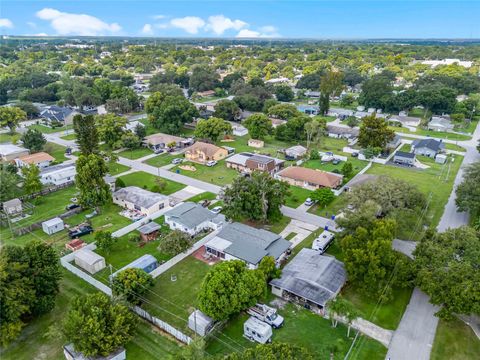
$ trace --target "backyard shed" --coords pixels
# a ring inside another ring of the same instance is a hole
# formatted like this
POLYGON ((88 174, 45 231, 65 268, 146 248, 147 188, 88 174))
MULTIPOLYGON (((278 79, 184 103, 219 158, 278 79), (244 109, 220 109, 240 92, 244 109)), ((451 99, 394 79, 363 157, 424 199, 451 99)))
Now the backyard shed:
POLYGON ((149 273, 156 269, 159 265, 157 259, 153 256, 149 254, 146 254, 128 264, 117 271, 111 275, 110 276, 110 277, 114 277, 120 272, 127 269, 132 268, 136 268, 144 270, 147 273, 149 273))
POLYGON ((45 233, 49 235, 51 235, 58 232, 63 230, 64 228, 64 224, 62 219, 58 217, 51 219, 44 222, 42 222, 42 228, 45 233))
POLYGON ((197 333, 198 335, 203 336, 207 335, 213 326, 214 322, 212 318, 209 317, 199 310, 194 310, 190 315, 188 319, 188 327, 193 331, 197 333))
POLYGON ((91 274, 94 274, 99 271, 105 268, 106 266, 104 257, 103 257, 88 249, 81 249, 75 253, 75 257, 74 258, 75 264, 85 270, 91 274))
POLYGON ((3 209, 6 214, 10 216, 11 215, 16 215, 22 213, 22 204, 20 199, 16 198, 11 200, 3 202, 3 209))
POLYGON ((138 228, 138 230, 143 241, 148 242, 156 239, 158 235, 159 230, 162 229, 160 225, 152 221, 138 228))
POLYGON ((441 164, 445 164, 445 163, 447 159, 447 155, 445 154, 437 154, 435 158, 435 162, 441 164))

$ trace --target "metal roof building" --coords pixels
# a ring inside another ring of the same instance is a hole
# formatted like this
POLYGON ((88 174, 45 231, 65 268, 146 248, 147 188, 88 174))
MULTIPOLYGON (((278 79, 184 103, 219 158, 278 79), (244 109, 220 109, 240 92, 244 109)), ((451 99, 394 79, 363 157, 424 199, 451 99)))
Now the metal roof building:
POLYGON ((270 282, 272 286, 272 292, 276 295, 288 298, 293 298, 298 301, 310 305, 314 305, 323 308, 327 302, 338 294, 345 283, 347 276, 343 263, 330 256, 325 256, 312 249, 304 248, 284 267, 281 277, 270 282))

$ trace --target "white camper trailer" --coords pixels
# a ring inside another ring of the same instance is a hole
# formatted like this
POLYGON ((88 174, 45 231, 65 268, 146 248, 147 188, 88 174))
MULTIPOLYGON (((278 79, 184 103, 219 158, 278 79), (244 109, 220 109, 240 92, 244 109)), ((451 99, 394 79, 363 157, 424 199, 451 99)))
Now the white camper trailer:
POLYGON ((255 341, 259 343, 264 344, 271 342, 272 332, 272 327, 268 324, 257 319, 258 318, 250 317, 244 324, 244 336, 251 341, 255 341))
POLYGON ((334 233, 325 230, 315 239, 312 245, 312 249, 318 251, 322 254, 325 252, 330 245, 334 239, 334 233))

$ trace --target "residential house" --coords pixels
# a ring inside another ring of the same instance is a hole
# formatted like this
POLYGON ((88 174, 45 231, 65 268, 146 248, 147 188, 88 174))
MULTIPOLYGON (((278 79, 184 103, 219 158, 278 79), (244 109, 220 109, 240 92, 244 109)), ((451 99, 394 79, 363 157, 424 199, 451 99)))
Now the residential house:
POLYGON ((313 190, 323 187, 327 187, 333 189, 338 188, 343 183, 343 175, 307 168, 294 166, 290 166, 277 173, 275 177, 292 185, 302 187, 313 190))
POLYGON ((307 152, 307 148, 304 148, 306 147, 300 145, 296 145, 286 149, 285 151, 285 155, 287 160, 297 160, 305 156, 307 152))
POLYGON ((320 92, 318 91, 306 91, 305 94, 306 97, 311 98, 319 98, 320 96, 320 92))
POLYGON ((405 127, 418 127, 420 124, 421 120, 420 118, 403 115, 391 115, 387 120, 390 124, 405 127))
POLYGON ((288 78, 284 77, 279 77, 281 78, 273 78, 265 81, 266 84, 271 84, 288 83, 290 80, 288 78))
POLYGON ((164 208, 169 206, 169 197, 161 194, 152 192, 135 186, 128 186, 124 188, 121 188, 113 193, 112 197, 114 203, 124 208, 138 211, 144 215, 150 215, 164 208))
POLYGON ((416 157, 414 153, 410 153, 401 151, 397 151, 394 155, 393 162, 398 164, 410 166, 414 166, 416 159, 416 157))
POLYGON ((52 105, 44 108, 40 113, 40 118, 42 118, 44 122, 50 125, 53 123, 60 123, 63 125, 68 125, 73 124, 73 117, 80 113, 68 107, 61 107, 56 105, 52 105))
POLYGON ((342 120, 346 118, 354 115, 354 111, 349 109, 335 108, 330 108, 327 114, 327 115, 336 117, 342 119, 342 120))
POLYGON ((200 97, 211 97, 215 95, 215 91, 213 90, 207 90, 205 91, 197 92, 197 95, 200 97))
POLYGON ((248 134, 248 129, 246 128, 242 125, 238 123, 234 122, 228 122, 231 124, 233 132, 232 132, 234 136, 244 136, 248 134))
POLYGON ((449 118, 437 116, 433 116, 427 126, 428 130, 437 131, 442 131, 446 132, 451 131, 453 130, 454 126, 449 118))
POLYGON ((165 223, 173 230, 179 230, 193 236, 204 230, 212 229, 214 230, 219 228, 225 223, 225 217, 221 214, 216 214, 197 203, 189 202, 185 202, 176 206, 172 209, 165 213, 165 223))
POLYGON ((201 163, 205 163, 212 160, 217 161, 221 160, 227 157, 228 151, 225 149, 212 144, 201 142, 197 142, 185 150, 185 158, 191 161, 201 163))
POLYGON ((33 164, 42 169, 47 167, 50 166, 51 162, 55 160, 56 159, 49 154, 45 152, 39 152, 37 153, 22 156, 16 159, 15 160, 16 166, 19 168, 33 164))
POLYGON ((434 158, 438 153, 442 152, 445 148, 445 144, 440 140, 438 140, 427 138, 428 139, 415 140, 412 142, 413 152, 417 155, 421 155, 434 158))
POLYGON ((154 151, 156 150, 163 149, 167 148, 169 144, 175 144, 173 148, 178 149, 184 148, 191 145, 193 142, 192 138, 187 139, 180 137, 162 133, 157 133, 155 134, 149 135, 144 138, 143 143, 154 151))
POLYGON ((40 173, 40 180, 43 184, 62 185, 67 183, 74 182, 76 173, 76 169, 74 164, 59 164, 61 165, 51 166, 42 169, 40 173))
POLYGON ((283 268, 281 277, 270 281, 272 288, 272 293, 287 300, 297 303, 316 312, 323 312, 328 302, 337 296, 346 282, 347 276, 345 268, 343 263, 335 259, 335 257, 322 255, 317 251, 308 248, 304 248, 283 268))
POLYGON ((255 269, 265 256, 273 256, 278 267, 286 256, 292 244, 279 235, 262 229, 258 229, 239 223, 231 223, 224 226, 220 232, 215 237, 205 244, 205 253, 212 256, 225 260, 241 260, 245 262, 250 269, 255 269))
POLYGON ((135 132, 137 126, 144 127, 146 126, 141 122, 136 120, 127 122, 124 128, 125 131, 130 131, 135 132))
POLYGON ((0 157, 1 161, 7 162, 12 161, 19 157, 28 155, 29 154, 29 150, 12 144, 0 144, 0 157))
POLYGON ((344 125, 339 124, 337 125, 331 124, 327 124, 326 128, 328 136, 334 138, 339 138, 352 139, 358 137, 359 133, 359 127, 352 127, 354 128, 344 125))
POLYGON ((279 159, 267 156, 250 153, 246 152, 241 152, 243 153, 236 154, 226 159, 226 167, 234 169, 246 173, 250 173, 256 170, 258 171, 267 172, 271 175, 283 168, 284 164, 284 160, 279 159))
POLYGON ((401 137, 399 135, 395 135, 393 139, 391 141, 387 143, 386 148, 391 150, 395 149, 399 146, 401 145, 401 137))
POLYGON ((315 105, 298 105, 297 108, 297 110, 308 115, 318 115, 319 113, 319 107, 315 105))

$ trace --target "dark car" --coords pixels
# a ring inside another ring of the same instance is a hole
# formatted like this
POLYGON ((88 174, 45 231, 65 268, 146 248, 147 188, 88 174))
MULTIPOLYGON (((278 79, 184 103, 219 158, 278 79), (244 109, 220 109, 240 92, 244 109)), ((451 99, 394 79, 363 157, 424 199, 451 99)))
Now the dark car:
POLYGON ((75 204, 71 203, 73 204, 69 204, 64 208, 68 211, 72 210, 76 208, 78 208, 81 206, 77 204, 75 204))
POLYGON ((80 225, 82 226, 78 226, 69 231, 68 234, 71 239, 80 237, 86 235, 87 235, 93 232, 93 228, 91 226, 85 225, 80 225))

